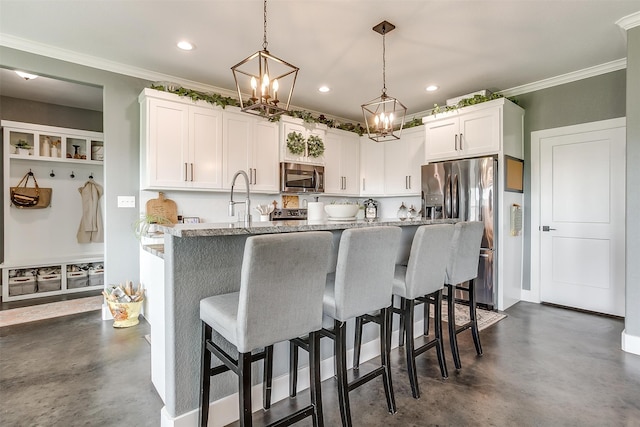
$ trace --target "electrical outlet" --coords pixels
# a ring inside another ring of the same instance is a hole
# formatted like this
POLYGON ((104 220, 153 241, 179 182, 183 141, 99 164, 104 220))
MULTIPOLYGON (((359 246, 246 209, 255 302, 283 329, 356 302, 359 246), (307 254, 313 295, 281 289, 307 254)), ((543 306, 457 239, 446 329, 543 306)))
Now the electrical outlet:
POLYGON ((117 196, 117 207, 120 208, 135 208, 135 196, 117 196))

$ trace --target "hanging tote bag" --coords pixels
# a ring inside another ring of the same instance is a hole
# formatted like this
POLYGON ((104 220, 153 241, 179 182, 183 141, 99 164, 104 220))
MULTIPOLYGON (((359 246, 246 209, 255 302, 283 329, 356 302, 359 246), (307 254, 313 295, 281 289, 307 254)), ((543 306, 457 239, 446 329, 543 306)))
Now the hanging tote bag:
POLYGON ((35 209, 48 207, 50 204, 52 192, 52 188, 43 188, 39 187, 33 172, 29 171, 21 180, 16 187, 10 187, 10 193, 11 203, 18 208, 28 208, 35 209), (34 187, 28 187, 30 177, 33 181, 34 187))

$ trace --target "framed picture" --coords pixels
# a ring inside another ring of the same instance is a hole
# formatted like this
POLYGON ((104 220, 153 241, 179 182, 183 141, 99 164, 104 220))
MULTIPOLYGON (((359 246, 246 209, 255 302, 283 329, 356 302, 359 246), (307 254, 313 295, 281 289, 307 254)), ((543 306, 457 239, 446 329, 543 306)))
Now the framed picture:
POLYGON ((186 224, 196 224, 200 222, 200 221, 199 217, 183 217, 183 222, 186 224))
POLYGON ((505 156, 505 191, 523 193, 524 167, 524 161, 510 156, 505 156))

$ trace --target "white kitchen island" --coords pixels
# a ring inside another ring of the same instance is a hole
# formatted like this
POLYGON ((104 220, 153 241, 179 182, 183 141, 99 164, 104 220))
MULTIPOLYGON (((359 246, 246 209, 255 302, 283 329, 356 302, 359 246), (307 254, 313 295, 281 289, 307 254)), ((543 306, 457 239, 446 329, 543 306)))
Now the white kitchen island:
MULTIPOLYGON (((335 270, 338 244, 342 229, 393 225, 402 227, 402 243, 397 262, 406 262, 416 228, 420 225, 455 222, 451 220, 379 220, 372 222, 361 220, 344 222, 330 221, 313 222, 303 221, 255 222, 248 226, 241 223, 179 224, 161 228, 164 233, 164 246, 155 245, 145 248, 141 269, 141 281, 147 289, 148 305, 145 314, 151 325, 152 367, 152 380, 165 404, 161 414, 163 426, 196 426, 198 417, 201 327, 199 316, 199 301, 205 297, 238 291, 245 240, 250 235, 322 230, 331 231, 334 235, 334 250, 327 272, 335 270)), ((237 419, 237 379, 232 373, 218 375, 212 382, 212 400, 211 417, 215 425, 224 425, 237 419)), ((274 349, 274 369, 273 402, 288 397, 288 368, 289 348, 287 343, 280 343, 274 349)), ((363 336, 362 361, 378 355, 377 330, 365 328, 363 336)), ((325 380, 333 374, 333 345, 322 345, 322 375, 325 380)), ((300 373, 300 390, 308 386, 302 381, 309 376, 300 373)), ((282 258, 282 268, 297 268, 282 258)), ((353 347, 353 333, 349 332, 349 348, 353 347)), ((256 373, 262 370, 260 364, 255 364, 256 373)), ((226 346, 230 354, 234 354, 231 346, 226 346)), ((422 319, 421 313, 416 313, 416 319, 422 319)), ((260 393, 261 386, 253 388, 260 393)), ((260 408, 257 399, 254 408, 260 408)), ((262 375, 255 375, 257 382, 262 375)))

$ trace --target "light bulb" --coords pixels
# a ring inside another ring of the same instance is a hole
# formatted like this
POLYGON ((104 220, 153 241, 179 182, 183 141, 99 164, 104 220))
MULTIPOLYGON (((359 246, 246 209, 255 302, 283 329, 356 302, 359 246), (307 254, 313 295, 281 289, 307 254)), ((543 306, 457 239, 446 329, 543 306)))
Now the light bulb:
POLYGON ((256 98, 256 95, 257 81, 255 77, 252 77, 250 82, 252 90, 252 98, 256 98))

